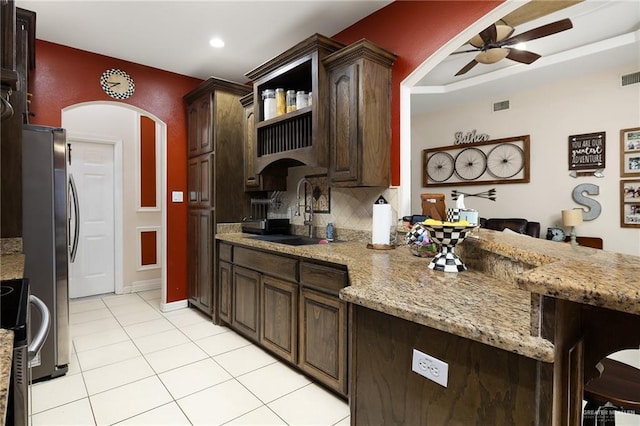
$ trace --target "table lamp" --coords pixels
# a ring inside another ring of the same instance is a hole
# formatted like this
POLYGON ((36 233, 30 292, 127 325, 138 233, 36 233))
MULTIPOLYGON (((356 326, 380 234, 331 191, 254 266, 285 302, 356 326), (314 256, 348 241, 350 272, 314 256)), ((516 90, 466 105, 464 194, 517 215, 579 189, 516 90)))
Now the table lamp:
POLYGON ((568 210, 562 210, 562 220, 563 226, 567 227, 571 226, 571 243, 577 245, 575 227, 583 223, 583 209, 579 208, 568 210))

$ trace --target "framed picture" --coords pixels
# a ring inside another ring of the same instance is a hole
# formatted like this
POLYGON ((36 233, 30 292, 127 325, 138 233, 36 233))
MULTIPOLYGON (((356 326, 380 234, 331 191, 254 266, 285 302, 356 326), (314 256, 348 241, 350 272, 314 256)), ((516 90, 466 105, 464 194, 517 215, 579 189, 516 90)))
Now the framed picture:
POLYGON ((621 177, 640 177, 640 127, 624 129, 620 130, 620 173, 621 177))
POLYGON ((640 179, 635 180, 620 180, 620 227, 640 228, 640 179))

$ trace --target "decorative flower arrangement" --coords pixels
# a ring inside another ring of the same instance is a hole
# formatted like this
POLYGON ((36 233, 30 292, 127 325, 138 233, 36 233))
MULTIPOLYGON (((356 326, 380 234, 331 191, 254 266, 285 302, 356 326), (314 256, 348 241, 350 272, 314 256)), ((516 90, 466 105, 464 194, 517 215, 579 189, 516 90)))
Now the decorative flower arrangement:
POLYGON ((426 228, 422 223, 419 222, 414 224, 410 231, 406 235, 406 243, 409 247, 410 250, 413 255, 421 257, 433 257, 438 251, 436 244, 432 241, 426 228))

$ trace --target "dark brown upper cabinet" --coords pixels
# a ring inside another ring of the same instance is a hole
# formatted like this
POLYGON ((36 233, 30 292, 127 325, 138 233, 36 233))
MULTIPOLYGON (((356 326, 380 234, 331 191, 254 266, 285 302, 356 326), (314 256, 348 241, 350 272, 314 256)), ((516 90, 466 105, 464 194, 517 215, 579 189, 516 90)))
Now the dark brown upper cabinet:
POLYGON ((329 109, 328 132, 330 158, 328 172, 331 186, 340 187, 388 187, 390 182, 391 116, 391 68, 396 58, 394 54, 364 39, 344 48, 326 57, 323 62, 329 75, 329 109))
POLYGON ((315 34, 246 74, 254 83, 255 140, 254 165, 254 173, 261 173, 269 167, 284 168, 303 164, 311 166, 328 167, 328 136, 326 131, 328 122, 328 106, 326 101, 329 95, 328 76, 322 61, 328 55, 344 47, 343 44, 322 35, 315 34), (265 120, 262 96, 264 89, 278 89, 312 92, 310 106, 265 120))

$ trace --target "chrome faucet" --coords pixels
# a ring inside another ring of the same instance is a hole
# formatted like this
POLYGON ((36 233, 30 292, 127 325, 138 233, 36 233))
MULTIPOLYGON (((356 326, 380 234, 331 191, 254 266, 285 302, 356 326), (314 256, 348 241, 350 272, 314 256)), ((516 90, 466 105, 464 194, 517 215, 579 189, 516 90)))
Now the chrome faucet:
POLYGON ((300 216, 300 210, 301 202, 300 189, 302 185, 309 185, 311 195, 310 200, 310 204, 304 212, 304 219, 303 223, 308 226, 308 236, 312 239, 314 234, 313 227, 313 187, 311 183, 305 178, 301 178, 298 182, 296 191, 297 201, 297 208, 294 216, 300 216))

